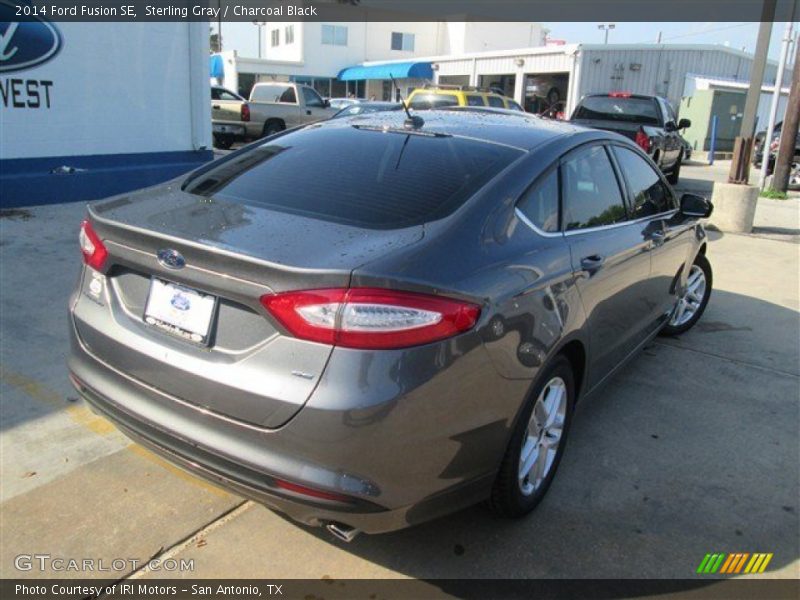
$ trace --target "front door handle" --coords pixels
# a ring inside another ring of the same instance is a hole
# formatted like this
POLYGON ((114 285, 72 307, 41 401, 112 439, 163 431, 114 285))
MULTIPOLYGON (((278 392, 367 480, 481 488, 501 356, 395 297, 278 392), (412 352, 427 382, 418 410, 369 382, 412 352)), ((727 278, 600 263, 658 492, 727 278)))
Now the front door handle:
POLYGON ((309 115, 313 114, 312 113, 311 110, 306 110, 306 114, 309 115))
POLYGON ((219 110, 221 108, 220 105, 212 105, 212 109, 219 110))
POLYGON ((581 266, 583 270, 592 273, 600 269, 604 263, 605 259, 603 256, 595 254, 595 255, 588 256, 581 259, 581 266))

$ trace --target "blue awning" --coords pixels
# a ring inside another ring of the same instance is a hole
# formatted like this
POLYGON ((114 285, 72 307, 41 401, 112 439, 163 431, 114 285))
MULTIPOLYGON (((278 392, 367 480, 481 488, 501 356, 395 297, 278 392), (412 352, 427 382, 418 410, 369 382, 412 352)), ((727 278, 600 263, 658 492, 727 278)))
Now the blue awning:
POLYGON ((213 54, 209 58, 210 77, 218 78, 219 79, 224 77, 224 67, 223 60, 222 56, 218 54, 213 54))
POLYGON ((339 72, 338 79, 342 81, 365 80, 384 80, 393 77, 397 79, 405 78, 428 79, 433 79, 433 70, 430 62, 405 62, 401 63, 382 64, 367 66, 355 66, 346 68, 339 72))

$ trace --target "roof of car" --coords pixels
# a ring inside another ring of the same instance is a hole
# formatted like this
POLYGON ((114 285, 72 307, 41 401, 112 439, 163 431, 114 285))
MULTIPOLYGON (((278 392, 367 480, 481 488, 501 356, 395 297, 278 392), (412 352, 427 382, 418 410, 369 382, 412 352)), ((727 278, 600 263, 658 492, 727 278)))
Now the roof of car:
MULTIPOLYGON (((426 110, 413 113, 424 120, 424 124, 413 132, 436 134, 445 134, 511 146, 524 150, 528 150, 548 140, 575 133, 588 131, 584 128, 566 123, 541 119, 525 119, 512 115, 489 112, 474 112, 439 110, 426 110)), ((340 127, 355 126, 396 130, 403 130, 407 115, 402 111, 370 113, 323 122, 315 126, 322 127, 340 127)))

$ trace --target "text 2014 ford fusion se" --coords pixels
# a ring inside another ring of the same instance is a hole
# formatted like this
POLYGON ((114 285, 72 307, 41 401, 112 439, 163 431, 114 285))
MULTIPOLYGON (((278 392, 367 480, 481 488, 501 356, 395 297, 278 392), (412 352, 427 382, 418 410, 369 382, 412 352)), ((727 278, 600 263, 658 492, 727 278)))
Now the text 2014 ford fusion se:
POLYGON ((407 120, 399 111, 334 120, 275 135, 169 183, 91 204, 79 235, 85 265, 70 303, 72 348, 69 364, 73 383, 87 401, 133 439, 191 471, 310 525, 323 525, 342 538, 403 528, 486 499, 499 514, 517 517, 530 512, 545 495, 563 454, 574 407, 658 332, 679 335, 698 322, 710 297, 712 281, 701 220, 713 210, 704 198, 686 194, 679 201, 651 160, 631 141, 614 133, 507 115, 440 110, 407 120))

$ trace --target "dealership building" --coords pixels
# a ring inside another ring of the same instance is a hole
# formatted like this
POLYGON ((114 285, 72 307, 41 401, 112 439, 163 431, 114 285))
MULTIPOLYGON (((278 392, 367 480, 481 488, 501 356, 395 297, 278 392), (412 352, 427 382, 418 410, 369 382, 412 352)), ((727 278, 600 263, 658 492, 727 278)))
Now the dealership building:
MULTIPOLYGON (((546 31, 538 25, 533 34, 528 23, 505 24, 505 34, 491 29, 492 23, 415 23, 411 24, 381 23, 336 24, 341 47, 326 48, 324 23, 275 24, 265 26, 266 44, 277 44, 266 59, 243 58, 232 52, 221 53, 214 73, 218 81, 247 97, 254 82, 268 80, 295 81, 312 85, 324 96, 338 97, 351 94, 363 98, 390 99, 393 95, 390 74, 397 79, 403 94, 424 83, 430 83, 499 88, 518 102, 532 109, 531 96, 538 94, 560 102, 568 115, 584 94, 617 91, 665 96, 677 109, 693 89, 687 83, 687 76, 703 76, 747 84, 753 63, 753 55, 729 47, 717 45, 629 44, 547 44, 546 31), (368 39, 371 45, 350 48, 353 37, 368 39), (409 44, 401 57, 386 59, 399 53, 391 48, 409 44), (361 55, 380 56, 380 60, 353 61, 361 55), (429 49, 448 47, 447 53, 425 54, 429 49), (491 40, 496 48, 475 50, 490 45, 484 40, 491 40), (467 34, 455 27, 472 26, 467 34), (518 44, 526 39, 535 43, 524 46, 518 44), (402 31, 416 26, 416 33, 402 31), (361 29, 351 31, 355 24, 361 29)), ((777 72, 777 62, 768 61, 763 83, 773 85, 777 72)), ((787 67, 784 81, 789 81, 792 71, 787 67)))
POLYGON ((51 23, 44 21, 13 23, 5 14, 6 21, 0 23, 0 32, 7 44, 0 58, 0 206, 7 207, 98 198, 163 181, 212 159, 210 96, 208 72, 208 22, 115 23, 51 23))
POLYGON ((458 56, 475 52, 490 52, 544 46, 547 32, 540 23, 506 22, 387 22, 355 21, 336 23, 304 22, 266 22, 259 27, 261 58, 246 57, 229 50, 212 57, 210 74, 214 81, 247 97, 253 85, 260 81, 292 81, 312 85, 323 97, 343 97, 351 95, 364 98, 388 99, 394 95, 389 74, 393 76, 404 93, 433 79, 431 56, 458 56), (390 71, 381 64, 393 65, 390 71))

